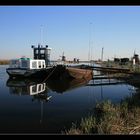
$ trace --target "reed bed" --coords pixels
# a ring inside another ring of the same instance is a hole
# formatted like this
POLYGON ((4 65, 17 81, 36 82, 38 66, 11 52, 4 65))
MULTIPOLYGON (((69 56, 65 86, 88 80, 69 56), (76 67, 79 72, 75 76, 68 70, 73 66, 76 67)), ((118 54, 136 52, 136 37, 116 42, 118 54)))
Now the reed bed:
POLYGON ((81 119, 81 123, 78 125, 77 125, 73 123, 71 128, 64 133, 68 135, 73 135, 92 134, 134 134, 140 134, 140 117, 139 119, 140 113, 140 104, 136 104, 136 102, 134 102, 135 98, 138 100, 137 97, 140 95, 136 95, 136 97, 129 98, 126 99, 119 104, 117 105, 112 104, 109 100, 98 104, 96 106, 93 110, 93 114, 92 115, 87 117, 88 118, 83 118, 81 119))
POLYGON ((0 60, 0 65, 8 65, 9 64, 9 60, 0 60))

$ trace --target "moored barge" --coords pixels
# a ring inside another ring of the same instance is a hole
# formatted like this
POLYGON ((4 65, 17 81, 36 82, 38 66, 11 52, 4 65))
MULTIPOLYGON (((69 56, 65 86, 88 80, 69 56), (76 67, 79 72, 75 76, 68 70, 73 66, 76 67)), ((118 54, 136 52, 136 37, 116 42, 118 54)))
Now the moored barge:
POLYGON ((93 70, 89 69, 79 68, 81 67, 75 67, 69 66, 64 63, 60 64, 56 63, 57 64, 51 64, 50 59, 50 50, 52 49, 47 47, 49 46, 43 47, 42 45, 38 45, 37 49, 33 46, 32 45, 33 50, 33 54, 34 58, 33 59, 24 57, 17 59, 12 59, 10 62, 9 68, 6 69, 6 71, 11 78, 16 77, 14 78, 21 77, 31 77, 40 78, 44 78, 47 80, 48 78, 52 78, 56 79, 65 77, 66 78, 79 79, 84 78, 88 78, 93 76, 93 70))

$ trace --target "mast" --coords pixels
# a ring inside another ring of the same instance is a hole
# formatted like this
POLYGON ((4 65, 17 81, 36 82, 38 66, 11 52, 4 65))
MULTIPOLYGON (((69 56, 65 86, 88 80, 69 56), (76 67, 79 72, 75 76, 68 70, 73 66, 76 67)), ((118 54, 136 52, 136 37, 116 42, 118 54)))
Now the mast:
POLYGON ((103 55, 104 47, 102 47, 101 57, 101 61, 103 61, 103 55))
POLYGON ((92 22, 90 22, 89 25, 89 48, 88 57, 88 61, 90 61, 91 57, 91 26, 92 22))
POLYGON ((43 44, 42 37, 43 39, 43 37, 42 33, 43 35, 43 28, 42 30, 43 26, 44 25, 41 25, 40 30, 40 35, 41 33, 40 38, 40 44, 39 42, 38 47, 36 47, 33 45, 30 47, 33 48, 33 58, 36 59, 41 59, 45 60, 46 66, 50 65, 50 58, 51 48, 47 47, 49 46, 47 44, 44 48, 42 44, 43 44))
POLYGON ((42 123, 43 119, 43 101, 40 101, 41 105, 41 114, 40 123, 42 123))
POLYGON ((42 40, 43 36, 43 25, 41 25, 40 30, 40 35, 41 33, 40 40, 40 45, 42 48, 43 42, 42 43, 43 38, 42 40))

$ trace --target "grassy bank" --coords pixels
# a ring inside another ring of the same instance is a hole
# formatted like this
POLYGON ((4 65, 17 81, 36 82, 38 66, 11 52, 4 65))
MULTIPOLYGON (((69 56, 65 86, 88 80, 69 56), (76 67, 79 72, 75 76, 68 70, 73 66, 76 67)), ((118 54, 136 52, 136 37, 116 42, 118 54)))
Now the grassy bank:
POLYGON ((0 60, 0 65, 5 65, 9 64, 9 60, 0 60))
POLYGON ((104 67, 110 67, 119 68, 123 68, 130 69, 130 71, 135 72, 136 72, 140 73, 140 65, 138 64, 133 65, 132 62, 127 62, 129 63, 123 64, 116 63, 113 61, 111 61, 107 62, 109 61, 105 61, 101 63, 101 66, 104 67))
POLYGON ((72 126, 69 130, 64 133, 68 134, 140 134, 140 117, 139 119, 140 113, 140 107, 132 106, 130 108, 129 103, 130 102, 126 102, 126 101, 118 105, 114 105, 109 101, 107 101, 96 105, 96 108, 94 108, 93 113, 93 115, 86 118, 82 119, 80 125, 72 124, 72 126))

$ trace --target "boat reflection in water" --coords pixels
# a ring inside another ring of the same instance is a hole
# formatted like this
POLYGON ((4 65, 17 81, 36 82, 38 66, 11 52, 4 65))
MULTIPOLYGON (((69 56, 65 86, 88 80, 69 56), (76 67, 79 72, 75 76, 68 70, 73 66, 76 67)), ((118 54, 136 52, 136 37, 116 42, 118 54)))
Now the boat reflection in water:
POLYGON ((87 77, 89 78, 84 79, 86 78, 76 79, 68 79, 64 78, 66 79, 62 79, 56 80, 58 79, 54 80, 48 80, 46 84, 48 88, 52 90, 53 91, 58 92, 56 93, 61 93, 61 94, 67 91, 68 91, 78 88, 87 84, 92 78, 93 77, 87 77))
POLYGON ((26 79, 17 78, 15 79, 9 79, 7 80, 7 84, 6 84, 9 88, 9 90, 10 94, 21 95, 29 95, 33 96, 33 97, 32 101, 36 100, 34 99, 44 100, 46 101, 50 99, 50 95, 48 98, 48 94, 49 90, 46 86, 46 83, 41 81, 42 80, 34 79, 28 79, 30 78, 26 79))
MULTIPOLYGON (((40 124, 42 124, 43 120, 43 115, 44 109, 43 104, 47 102, 48 104, 48 101, 52 100, 51 95, 51 93, 55 91, 57 93, 63 93, 69 90, 71 90, 82 86, 87 84, 88 82, 91 78, 83 79, 85 78, 79 79, 66 79, 66 78, 54 80, 48 80, 45 82, 41 82, 44 80, 36 79, 21 79, 18 78, 14 79, 8 79, 7 82, 7 87, 9 87, 9 90, 10 94, 17 95, 28 95, 33 97, 32 100, 33 102, 36 101, 40 102, 40 109, 41 113, 40 118, 40 124)), ((52 94, 53 96, 56 94, 52 94)))
POLYGON ((48 102, 52 96, 48 96, 49 89, 47 87, 45 82, 43 82, 39 79, 35 79, 31 78, 33 79, 21 78, 23 79, 19 78, 13 79, 12 78, 7 80, 7 84, 6 84, 9 88, 10 95, 11 94, 16 95, 29 95, 33 97, 32 100, 32 101, 36 101, 36 100, 40 102, 41 108, 41 112, 40 123, 42 123, 43 119, 43 104, 44 102, 48 102))
POLYGON ((11 94, 24 95, 28 95, 35 96, 35 97, 40 95, 44 95, 50 92, 50 90, 59 93, 63 93, 69 90, 71 90, 85 85, 90 81, 92 77, 87 77, 89 78, 74 79, 70 79, 64 78, 58 79, 48 80, 45 82, 41 82, 44 80, 38 79, 29 79, 22 78, 24 79, 19 78, 13 79, 8 79, 7 82, 7 86, 9 87, 9 91, 11 94))

